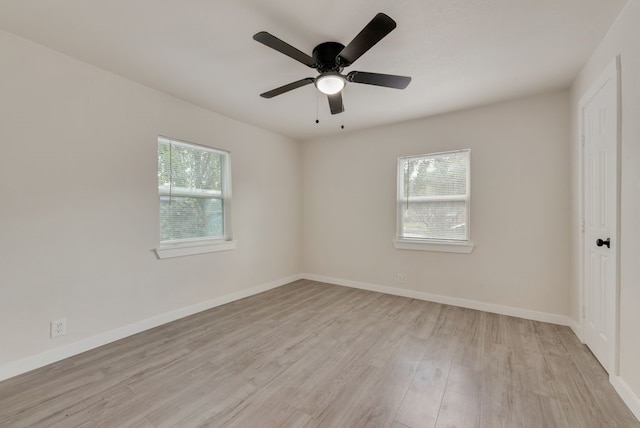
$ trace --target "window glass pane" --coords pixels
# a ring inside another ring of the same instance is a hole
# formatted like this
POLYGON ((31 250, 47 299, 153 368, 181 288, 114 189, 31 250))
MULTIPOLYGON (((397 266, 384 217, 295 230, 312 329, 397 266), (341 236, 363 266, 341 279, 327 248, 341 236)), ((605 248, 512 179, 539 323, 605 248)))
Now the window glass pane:
POLYGON ((158 186, 170 186, 174 188, 222 191, 222 166, 224 154, 194 147, 186 147, 161 141, 158 147, 158 186))
POLYGON ((440 155, 406 159, 404 165, 404 178, 405 182, 404 191, 406 197, 419 196, 454 195, 467 195, 467 164, 468 152, 460 152, 458 153, 444 154, 440 155))
POLYGON ((222 151, 198 146, 159 137, 158 142, 158 189, 160 201, 160 242, 200 239, 216 239, 225 238, 226 229, 224 222, 224 210, 228 208, 225 194, 230 184, 225 183, 227 171, 228 154, 222 151))
POLYGON ((469 206, 469 149, 454 152, 433 154, 403 158, 399 159, 399 181, 398 196, 399 238, 465 241, 469 240, 469 206))
POLYGON ((435 201, 431 202, 416 202, 402 203, 401 211, 402 213, 402 237, 407 238, 423 238, 449 240, 467 240, 467 213, 465 201, 435 201))
POLYGON ((160 205, 161 241, 201 238, 209 239, 222 237, 224 234, 223 219, 223 201, 219 199, 215 199, 180 197, 176 197, 160 196, 160 205))

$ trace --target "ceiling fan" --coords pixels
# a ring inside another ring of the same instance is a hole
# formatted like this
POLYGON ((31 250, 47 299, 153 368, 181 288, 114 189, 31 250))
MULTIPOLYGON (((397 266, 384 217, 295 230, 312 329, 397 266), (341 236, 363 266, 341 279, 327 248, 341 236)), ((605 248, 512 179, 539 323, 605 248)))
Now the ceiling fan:
POLYGON ((398 89, 406 89, 412 77, 356 71, 352 71, 345 75, 341 74, 344 68, 351 65, 366 52, 394 29, 396 28, 396 22, 384 13, 378 13, 346 47, 339 42, 325 42, 316 46, 310 56, 267 32, 263 31, 254 34, 253 39, 292 58, 316 70, 320 73, 316 78, 308 77, 271 90, 259 95, 265 98, 271 98, 309 84, 314 83, 317 89, 328 96, 329 105, 332 114, 342 113, 344 109, 342 94, 342 90, 348 82, 366 84, 398 89))

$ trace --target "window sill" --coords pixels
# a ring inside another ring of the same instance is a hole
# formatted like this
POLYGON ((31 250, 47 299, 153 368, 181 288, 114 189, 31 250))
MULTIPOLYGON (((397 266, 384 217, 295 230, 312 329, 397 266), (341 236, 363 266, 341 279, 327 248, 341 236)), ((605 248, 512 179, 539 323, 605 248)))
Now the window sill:
POLYGON ((177 257, 214 252, 226 251, 235 249, 237 245, 237 241, 201 241, 199 242, 194 242, 171 244, 165 245, 155 249, 158 259, 163 259, 177 257))
POLYGON ((396 249, 407 250, 432 251, 439 252, 461 253, 468 254, 472 252, 474 247, 474 244, 470 242, 454 242, 427 240, 405 239, 395 239, 393 242, 396 249))

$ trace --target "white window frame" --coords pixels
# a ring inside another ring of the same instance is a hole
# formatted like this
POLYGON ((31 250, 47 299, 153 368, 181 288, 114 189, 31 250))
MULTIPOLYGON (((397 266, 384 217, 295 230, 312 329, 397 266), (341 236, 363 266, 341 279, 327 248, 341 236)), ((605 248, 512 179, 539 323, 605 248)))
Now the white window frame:
POLYGON ((471 173, 470 169, 471 149, 462 149, 460 150, 399 157, 397 161, 397 186, 396 209, 397 216, 396 229, 396 237, 393 242, 396 249, 407 250, 434 251, 442 252, 463 253, 469 254, 473 251, 474 243, 470 241, 471 231, 470 223, 471 213, 470 205, 471 199, 470 181, 471 173), (466 240, 451 240, 424 238, 406 238, 402 236, 403 226, 403 218, 402 207, 406 200, 404 196, 404 163, 408 160, 423 158, 431 158, 460 152, 467 152, 467 191, 466 195, 454 195, 432 196, 412 198, 412 200, 429 201, 466 201, 466 206, 467 216, 466 240))
MULTIPOLYGON (((210 197, 223 200, 223 236, 219 238, 195 238, 175 240, 160 241, 158 246, 155 250, 157 257, 161 259, 214 252, 233 250, 237 245, 237 241, 232 240, 231 225, 231 155, 229 151, 179 140, 159 135, 157 141, 158 146, 161 142, 173 145, 213 152, 223 156, 222 173, 222 191, 197 191, 177 187, 163 186, 158 186, 158 203, 160 203, 160 197, 167 196, 196 196, 206 194, 210 197)), ((158 231, 160 222, 158 217, 158 231)), ((160 209, 158 205, 158 214, 160 209)))

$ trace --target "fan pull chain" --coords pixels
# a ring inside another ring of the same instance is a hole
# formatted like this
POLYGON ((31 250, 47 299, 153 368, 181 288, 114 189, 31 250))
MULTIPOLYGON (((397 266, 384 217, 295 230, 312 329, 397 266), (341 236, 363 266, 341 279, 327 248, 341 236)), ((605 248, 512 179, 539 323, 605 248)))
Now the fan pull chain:
POLYGON ((319 97, 316 90, 316 118, 315 123, 318 124, 319 124, 319 117, 318 119, 319 113, 319 97))

